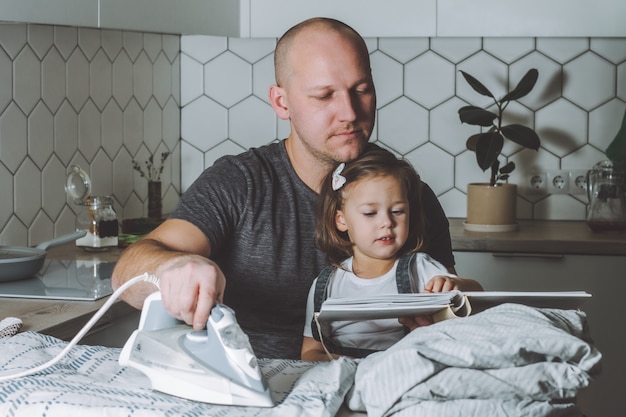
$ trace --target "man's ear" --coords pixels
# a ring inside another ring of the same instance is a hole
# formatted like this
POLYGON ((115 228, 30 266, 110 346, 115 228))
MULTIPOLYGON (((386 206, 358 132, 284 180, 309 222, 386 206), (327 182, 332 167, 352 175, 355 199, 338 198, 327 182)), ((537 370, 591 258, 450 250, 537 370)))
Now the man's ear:
POLYGON ((344 232, 348 230, 346 222, 343 214, 341 210, 338 210, 335 215, 335 221, 336 227, 339 231, 344 232))
POLYGON ((285 120, 289 120, 289 112, 288 105, 284 89, 275 84, 270 87, 269 94, 269 100, 270 104, 277 115, 280 119, 285 120))

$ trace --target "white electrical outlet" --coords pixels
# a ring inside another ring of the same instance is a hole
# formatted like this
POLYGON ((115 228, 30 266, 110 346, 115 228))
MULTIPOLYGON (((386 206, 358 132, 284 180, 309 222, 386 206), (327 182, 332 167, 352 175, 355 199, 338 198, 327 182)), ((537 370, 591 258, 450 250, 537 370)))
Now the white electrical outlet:
POLYGON ((545 172, 539 172, 530 174, 528 185, 528 194, 548 194, 547 187, 547 176, 545 172))
POLYGON ((569 173, 569 194, 587 194, 587 171, 583 170, 571 170, 569 173))
POLYGON ((547 190, 548 194, 567 194, 570 192, 569 185, 569 172, 565 170, 551 170, 547 172, 547 190))

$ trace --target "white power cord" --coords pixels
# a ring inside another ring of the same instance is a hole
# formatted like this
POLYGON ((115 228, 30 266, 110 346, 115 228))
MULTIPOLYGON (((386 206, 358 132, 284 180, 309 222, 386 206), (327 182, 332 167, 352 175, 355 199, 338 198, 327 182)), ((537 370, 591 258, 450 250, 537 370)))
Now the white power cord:
POLYGON ((100 308, 76 335, 60 353, 51 360, 33 368, 25 370, 15 374, 5 375, 0 375, 0 382, 10 380, 16 378, 28 376, 44 370, 52 366, 61 360, 82 338, 95 324, 119 297, 123 292, 131 286, 139 282, 150 282, 159 287, 159 280, 154 274, 145 273, 144 274, 134 277, 126 282, 117 289, 100 308))

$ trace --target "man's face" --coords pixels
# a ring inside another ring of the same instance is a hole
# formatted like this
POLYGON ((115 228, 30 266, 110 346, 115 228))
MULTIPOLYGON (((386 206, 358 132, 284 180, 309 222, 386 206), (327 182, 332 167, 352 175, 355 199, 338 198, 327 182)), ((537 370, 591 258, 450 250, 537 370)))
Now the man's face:
POLYGON ((375 91, 368 59, 355 45, 334 32, 312 32, 302 34, 294 42, 289 54, 289 70, 284 87, 293 139, 298 140, 315 158, 327 163, 342 162, 354 159, 361 153, 369 139, 374 125, 376 105, 375 91))

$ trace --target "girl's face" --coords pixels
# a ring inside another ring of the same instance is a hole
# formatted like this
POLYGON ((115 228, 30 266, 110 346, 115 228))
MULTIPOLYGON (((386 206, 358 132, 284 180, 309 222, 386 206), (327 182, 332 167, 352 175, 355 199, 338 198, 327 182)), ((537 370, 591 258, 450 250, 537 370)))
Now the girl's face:
POLYGON ((343 232, 347 232, 353 245, 355 259, 361 263, 368 260, 395 259, 397 253, 407 240, 409 231, 409 203, 404 189, 399 181, 391 176, 369 176, 354 183, 347 185, 343 191, 344 200, 342 209, 336 212, 335 221, 337 229, 343 232))

